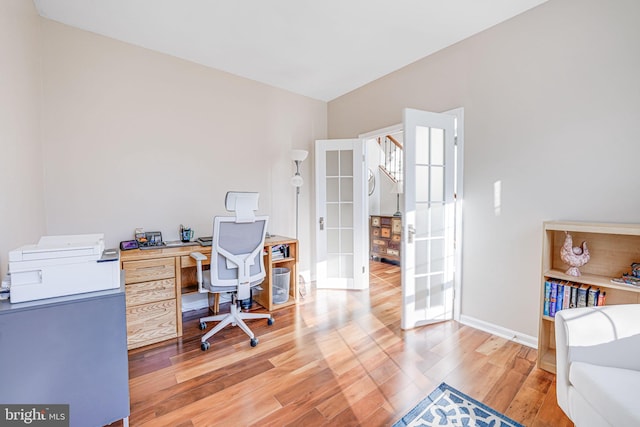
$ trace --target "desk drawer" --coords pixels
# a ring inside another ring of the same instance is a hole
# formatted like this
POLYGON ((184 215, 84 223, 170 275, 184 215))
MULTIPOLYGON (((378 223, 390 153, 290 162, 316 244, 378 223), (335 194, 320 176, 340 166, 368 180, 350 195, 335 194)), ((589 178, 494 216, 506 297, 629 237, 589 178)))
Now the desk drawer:
POLYGON ((387 253, 388 255, 398 257, 400 254, 399 250, 395 249, 388 248, 387 251, 387 253))
POLYGON ((175 279, 164 279, 162 280, 130 284, 126 286, 126 304, 128 308, 133 306, 175 298, 175 279))
POLYGON ((402 230, 402 224, 401 219, 397 218, 393 218, 392 221, 392 233, 395 234, 401 234, 402 230))
POLYGON ((134 261, 129 261, 123 262, 123 268, 125 271, 125 282, 126 284, 150 281, 176 277, 175 276, 175 269, 174 258, 171 257, 165 258, 146 260, 134 261))
POLYGON ((127 340, 128 348, 130 349, 172 338, 177 337, 176 300, 167 300, 161 302, 151 303, 127 308, 127 340))

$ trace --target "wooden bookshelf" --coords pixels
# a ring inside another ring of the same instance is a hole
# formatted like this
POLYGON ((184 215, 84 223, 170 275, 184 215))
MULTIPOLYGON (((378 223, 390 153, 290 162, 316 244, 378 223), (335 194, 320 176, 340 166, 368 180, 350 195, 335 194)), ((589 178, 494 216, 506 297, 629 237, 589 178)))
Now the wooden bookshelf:
POLYGON ((613 224, 557 221, 543 223, 543 248, 542 259, 540 321, 538 343, 538 367, 555 374, 555 329, 554 318, 543 314, 545 291, 545 281, 553 279, 595 286, 606 292, 606 305, 640 303, 640 287, 612 283, 611 280, 631 271, 631 263, 640 262, 640 224, 613 224), (568 267, 560 258, 560 251, 565 239, 565 231, 572 235, 574 247, 586 241, 591 257, 589 262, 580 268, 581 276, 577 277, 564 274, 568 267))

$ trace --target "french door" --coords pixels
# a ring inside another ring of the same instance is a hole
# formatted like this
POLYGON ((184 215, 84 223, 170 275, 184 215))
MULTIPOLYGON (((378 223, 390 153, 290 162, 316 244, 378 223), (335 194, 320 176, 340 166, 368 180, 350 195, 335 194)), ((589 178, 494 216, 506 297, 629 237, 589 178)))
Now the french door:
POLYGON ((401 328, 407 329, 426 324, 453 318, 455 240, 455 207, 454 190, 455 168, 455 116, 405 108, 403 121, 404 135, 404 188, 402 262, 402 311, 401 328))
MULTIPOLYGON (((460 266, 460 247, 456 252, 455 241, 461 237, 461 210, 456 206, 455 192, 461 193, 461 183, 456 183, 456 172, 460 178, 461 153, 456 154, 456 116, 459 121, 458 132, 461 132, 462 111, 453 110, 450 115, 405 109, 403 122, 404 138, 403 160, 404 164, 403 182, 404 192, 401 272, 402 270, 401 328, 406 329, 453 318, 455 289, 460 287, 460 274, 454 275, 456 265, 460 266)), ((317 288, 368 289, 368 221, 364 150, 364 140, 360 139, 316 140, 316 198, 317 288)))
POLYGON ((316 193, 316 216, 315 220, 317 248, 316 277, 317 288, 352 289, 368 289, 368 254, 366 198, 364 169, 364 141, 357 139, 342 139, 340 140, 318 140, 315 147, 316 193))

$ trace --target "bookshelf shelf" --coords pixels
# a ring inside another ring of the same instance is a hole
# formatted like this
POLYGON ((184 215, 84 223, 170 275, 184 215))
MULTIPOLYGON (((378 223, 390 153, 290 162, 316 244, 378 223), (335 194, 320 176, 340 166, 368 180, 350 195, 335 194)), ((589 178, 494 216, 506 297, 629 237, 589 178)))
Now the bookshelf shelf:
POLYGON ((594 286, 603 287, 625 291, 632 292, 636 292, 640 293, 640 287, 632 285, 615 284, 611 282, 612 277, 589 274, 584 274, 578 277, 570 276, 558 270, 551 270, 543 274, 545 277, 554 279, 578 282, 594 286))
POLYGON ((557 221, 543 223, 543 252, 542 256, 540 322, 538 342, 538 367, 555 374, 555 325, 554 318, 543 314, 545 287, 545 281, 552 279, 583 284, 599 288, 606 293, 606 305, 640 303, 640 287, 612 283, 611 279, 630 272, 632 262, 640 262, 640 224, 615 224, 557 221), (576 277, 563 273, 569 267, 560 260, 560 250, 565 240, 565 231, 571 233, 575 246, 586 240, 591 256, 590 261, 580 269, 582 276, 576 277))

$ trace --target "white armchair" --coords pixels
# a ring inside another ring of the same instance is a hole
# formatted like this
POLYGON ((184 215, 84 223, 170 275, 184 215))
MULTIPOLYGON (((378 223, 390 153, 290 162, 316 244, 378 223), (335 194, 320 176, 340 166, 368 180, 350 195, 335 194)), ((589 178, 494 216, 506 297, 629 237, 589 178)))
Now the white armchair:
POLYGON ((617 427, 640 426, 640 304, 579 308, 559 311, 555 316, 557 387, 557 403, 577 427, 598 426, 612 426, 617 427))

